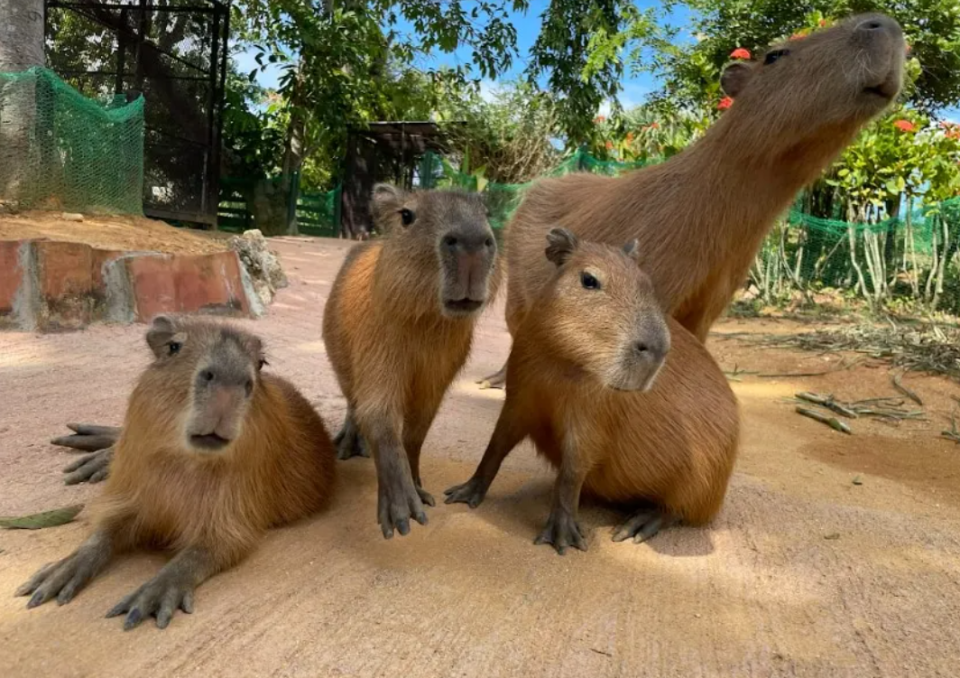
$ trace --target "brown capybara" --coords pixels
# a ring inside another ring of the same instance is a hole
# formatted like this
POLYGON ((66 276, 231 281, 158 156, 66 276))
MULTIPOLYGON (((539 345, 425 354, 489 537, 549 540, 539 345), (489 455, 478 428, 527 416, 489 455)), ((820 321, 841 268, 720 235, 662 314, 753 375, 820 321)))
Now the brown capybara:
POLYGON ((409 533, 409 518, 426 524, 424 504, 433 505, 434 499, 423 489, 419 466, 421 448, 444 394, 467 359, 477 318, 495 293, 498 283, 497 247, 481 196, 458 191, 406 192, 383 183, 374 188, 372 212, 382 239, 353 246, 337 276, 323 312, 323 341, 348 405, 344 426, 337 438, 340 459, 366 454, 365 445, 372 449, 378 476, 378 521, 385 538, 409 533))
POLYGON ((102 497, 94 504, 96 530, 71 556, 41 568, 16 594, 32 595, 26 607, 33 608, 55 597, 60 604, 68 602, 118 554, 140 546, 162 546, 177 553, 155 577, 119 602, 107 616, 126 614, 124 629, 131 629, 153 614, 160 629, 166 627, 177 609, 192 612, 195 589, 205 580, 235 564, 253 550, 266 529, 295 521, 322 509, 335 487, 335 450, 319 414, 289 382, 260 371, 265 362, 261 342, 253 335, 207 319, 160 316, 154 319, 145 337, 156 359, 141 375, 131 396, 102 497))
POLYGON ((712 520, 722 504, 738 448, 739 426, 737 402, 722 372, 698 340, 673 319, 664 317, 650 280, 637 265, 636 240, 621 251, 607 245, 583 242, 564 228, 549 233, 547 256, 555 270, 517 330, 507 365, 506 401, 479 467, 469 482, 446 490, 446 503, 463 502, 475 507, 481 503, 505 456, 527 436, 558 471, 550 517, 535 543, 550 543, 562 555, 568 546, 586 550, 586 542, 576 519, 581 492, 636 512, 613 534, 616 542, 632 537, 640 543, 678 520, 695 526, 712 520))
MULTIPOLYGON (((617 245, 634 238, 639 239, 640 263, 653 282, 665 312, 675 318, 701 342, 746 279, 752 261, 769 229, 795 198, 852 141, 858 130, 887 107, 900 91, 905 48, 902 32, 896 21, 881 15, 860 15, 806 37, 773 47, 756 62, 733 62, 722 74, 722 87, 736 101, 701 139, 663 163, 614 178, 584 173, 541 179, 528 191, 506 230, 507 291, 506 320, 512 336, 553 270, 540 255, 544 235, 555 226, 567 228, 582 238, 617 245)), ((503 385, 503 370, 483 380, 495 388, 503 385)))

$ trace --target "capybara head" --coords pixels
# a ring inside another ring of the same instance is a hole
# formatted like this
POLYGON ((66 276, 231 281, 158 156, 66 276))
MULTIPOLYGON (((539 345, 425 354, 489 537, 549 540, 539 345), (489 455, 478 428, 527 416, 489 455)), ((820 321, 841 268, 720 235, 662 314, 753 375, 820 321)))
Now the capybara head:
POLYGON ((558 267, 556 273, 547 289, 547 300, 535 312, 544 322, 544 340, 549 343, 550 353, 590 373, 607 387, 629 391, 645 391, 650 389, 670 349, 670 333, 651 280, 638 266, 638 243, 634 239, 621 249, 593 242, 580 242, 573 232, 556 227, 547 234, 546 257, 558 267))
POLYGON ((155 407, 157 420, 164 420, 172 414, 177 417, 175 424, 181 431, 184 448, 189 451, 207 453, 223 451, 239 438, 253 397, 260 380, 260 370, 265 363, 261 341, 256 337, 225 324, 206 319, 160 315, 153 320, 145 338, 156 359, 150 369, 151 376, 152 402, 138 406, 155 407))
POLYGON ((886 108, 901 90, 906 47, 902 29, 895 20, 880 14, 864 14, 850 17, 834 26, 771 47, 754 62, 736 62, 727 66, 722 75, 721 84, 725 92, 734 99, 734 105, 723 116, 751 126, 758 145, 809 143, 854 133, 861 126, 886 108))
POLYGON ((372 211, 378 227, 393 241, 393 245, 414 266, 410 269, 416 277, 405 281, 409 289, 415 289, 417 293, 437 295, 442 315, 453 318, 474 316, 484 307, 492 293, 491 279, 497 264, 497 244, 487 218, 487 210, 483 198, 477 194, 454 190, 437 190, 406 192, 388 184, 379 184, 373 190, 372 211))

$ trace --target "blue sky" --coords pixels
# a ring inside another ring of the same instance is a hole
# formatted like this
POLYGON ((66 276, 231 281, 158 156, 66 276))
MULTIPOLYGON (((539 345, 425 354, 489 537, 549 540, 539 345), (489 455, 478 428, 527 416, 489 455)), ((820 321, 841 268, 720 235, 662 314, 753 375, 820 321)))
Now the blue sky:
MULTIPOLYGON (((517 32, 517 44, 519 55, 514 61, 513 67, 501 78, 510 79, 521 74, 526 67, 528 54, 540 30, 542 14, 549 5, 549 0, 530 0, 529 7, 525 13, 511 13, 517 32)), ((651 74, 644 73, 636 75, 627 75, 618 99, 625 108, 641 103, 648 94, 657 89, 658 84, 651 74)), ((436 53, 428 57, 421 67, 463 64, 471 62, 471 51, 467 48, 461 48, 452 54, 436 53)), ((684 5, 678 5, 671 14, 664 18, 664 23, 683 29, 689 24, 690 12, 684 5)), ((234 55, 242 73, 257 67, 252 51, 234 55)), ((258 76, 259 83, 266 87, 275 87, 277 79, 277 70, 269 68, 258 76)), ((943 117, 952 120, 960 120, 960 108, 943 111, 943 117)), ((662 4, 648 0, 636 0, 636 5, 642 10, 662 4)), ((491 82, 482 82, 481 92, 490 92, 496 85, 491 82)), ((400 24, 399 30, 413 30, 409 24, 400 24)), ((598 113, 605 113, 610 105, 604 105, 598 113)), ((681 32, 681 38, 693 39, 688 33, 685 37, 681 32)))
MULTIPOLYGON (((535 41, 541 27, 541 15, 549 5, 549 0, 531 0, 529 8, 525 13, 511 13, 517 33, 517 44, 519 56, 515 59, 511 70, 501 76, 506 80, 521 75, 527 65, 529 51, 535 41)), ((642 102, 645 96, 657 88, 657 83, 650 74, 641 74, 625 78, 619 98, 622 104, 627 108, 642 102)), ((427 57, 420 67, 465 64, 471 62, 471 51, 467 48, 461 48, 452 54, 436 53, 427 57)), ((234 55, 241 72, 248 72, 257 66, 251 51, 234 55)), ((277 76, 277 69, 268 69, 258 76, 259 83, 266 87, 275 87, 277 76)), ((687 9, 681 6, 667 21, 672 25, 681 26, 685 25, 688 16, 687 9)), ((661 4, 648 0, 640 0, 635 4, 642 9, 661 4)), ((482 92, 488 92, 496 85, 491 82, 482 82, 481 86, 482 92)), ((398 30, 413 30, 409 24, 404 23, 398 26, 398 30)))

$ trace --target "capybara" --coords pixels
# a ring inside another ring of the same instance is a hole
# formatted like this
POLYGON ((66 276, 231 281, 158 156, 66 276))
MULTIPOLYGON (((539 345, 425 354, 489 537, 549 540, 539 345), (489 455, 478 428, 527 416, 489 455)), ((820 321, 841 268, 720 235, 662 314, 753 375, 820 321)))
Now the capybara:
POLYGON ((446 490, 446 503, 463 502, 475 507, 481 503, 508 452, 529 436, 539 452, 558 468, 551 513, 536 543, 550 543, 562 555, 569 546, 586 550, 586 542, 576 519, 581 493, 628 508, 634 513, 613 535, 616 542, 632 537, 640 543, 678 520, 695 526, 712 520, 722 504, 738 448, 739 427, 737 402, 722 372, 700 342, 674 319, 664 316, 649 278, 637 265, 636 241, 621 251, 608 245, 579 241, 569 230, 557 229, 549 233, 547 254, 554 271, 517 330, 507 365, 506 400, 479 467, 469 482, 446 490))
POLYGON ((498 283, 497 245, 487 218, 485 203, 478 194, 441 190, 408 192, 383 184, 375 186, 371 210, 382 239, 354 245, 337 275, 324 310, 323 341, 348 405, 344 427, 336 438, 340 459, 366 454, 366 445, 372 450, 378 477, 378 522, 385 538, 409 533, 409 519, 426 524, 424 504, 433 505, 434 499, 423 488, 419 465, 421 448, 444 394, 467 359, 477 318, 495 293, 498 283))
POLYGON ((95 503, 95 531, 71 556, 41 568, 16 594, 32 595, 26 607, 33 608, 55 597, 60 604, 67 603, 119 553, 141 546, 161 546, 177 553, 157 575, 112 608, 107 616, 126 614, 124 629, 130 629, 152 615, 161 629, 166 627, 177 609, 192 613, 195 588, 211 576, 234 565, 254 549, 266 529, 295 521, 321 509, 331 496, 335 480, 335 450, 319 414, 291 384, 261 369, 265 363, 261 341, 255 336, 209 319, 157 316, 145 336, 154 358, 133 389, 102 496, 95 503))
MULTIPOLYGON (((700 140, 666 162, 631 172, 617 178, 581 173, 539 180, 527 193, 506 230, 504 244, 507 267, 506 321, 512 336, 553 270, 540 254, 544 235, 555 226, 565 227, 584 239, 616 245, 639 238, 640 263, 652 280, 664 310, 702 342, 744 281, 765 235, 803 187, 815 179, 853 139, 859 129, 887 107, 900 91, 906 44, 899 24, 884 15, 856 15, 830 28, 773 47, 755 62, 732 62, 722 74, 722 86, 735 102, 700 140)), ((503 370, 483 380, 495 388, 503 385, 503 370)))

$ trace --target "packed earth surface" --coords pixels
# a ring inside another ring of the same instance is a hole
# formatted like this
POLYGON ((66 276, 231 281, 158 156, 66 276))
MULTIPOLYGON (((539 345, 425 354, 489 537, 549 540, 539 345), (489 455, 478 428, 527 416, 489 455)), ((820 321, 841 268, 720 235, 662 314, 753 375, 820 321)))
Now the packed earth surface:
MULTIPOLYGON (((31 611, 12 591, 42 565, 71 553, 91 528, 85 511, 71 524, 36 531, 0 530, 0 675, 11 678, 51 676, 362 676, 658 678, 808 676, 842 678, 957 676, 960 623, 960 446, 939 436, 955 410, 960 387, 945 378, 908 374, 902 383, 923 399, 926 419, 893 425, 863 418, 851 421, 852 436, 796 414, 790 398, 802 390, 833 394, 842 401, 894 396, 889 368, 868 361, 846 369, 846 357, 755 346, 746 335, 805 331, 816 327, 787 321, 727 319, 716 325, 707 346, 730 377, 742 411, 742 447, 723 511, 710 528, 671 528, 645 544, 613 543, 610 536, 619 516, 605 507, 584 506, 581 517, 590 549, 561 556, 532 542, 547 518, 553 473, 526 443, 511 454, 480 508, 440 504, 407 536, 384 541, 375 521, 377 486, 373 461, 359 458, 340 463, 339 495, 329 510, 307 521, 272 532, 249 559, 198 588, 194 615, 178 614, 164 632, 150 621, 127 633, 105 612, 156 572, 168 556, 139 552, 120 559, 65 607, 50 603, 31 611)), ((128 391, 149 357, 141 325, 94 325, 81 332, 45 335, 0 332, 0 515, 19 515, 85 502, 100 492, 101 485, 64 486, 61 471, 76 455, 47 443, 72 421, 120 425, 128 391)), ((260 320, 235 321, 266 339, 270 369, 294 382, 317 407, 334 435, 346 409, 319 337, 324 301, 349 244, 328 239, 272 238, 290 281, 260 320)), ((504 392, 479 389, 473 381, 500 368, 509 348, 501 300, 484 315, 468 365, 453 386, 427 439, 421 466, 425 487, 436 496, 472 474, 495 424, 504 392)))

